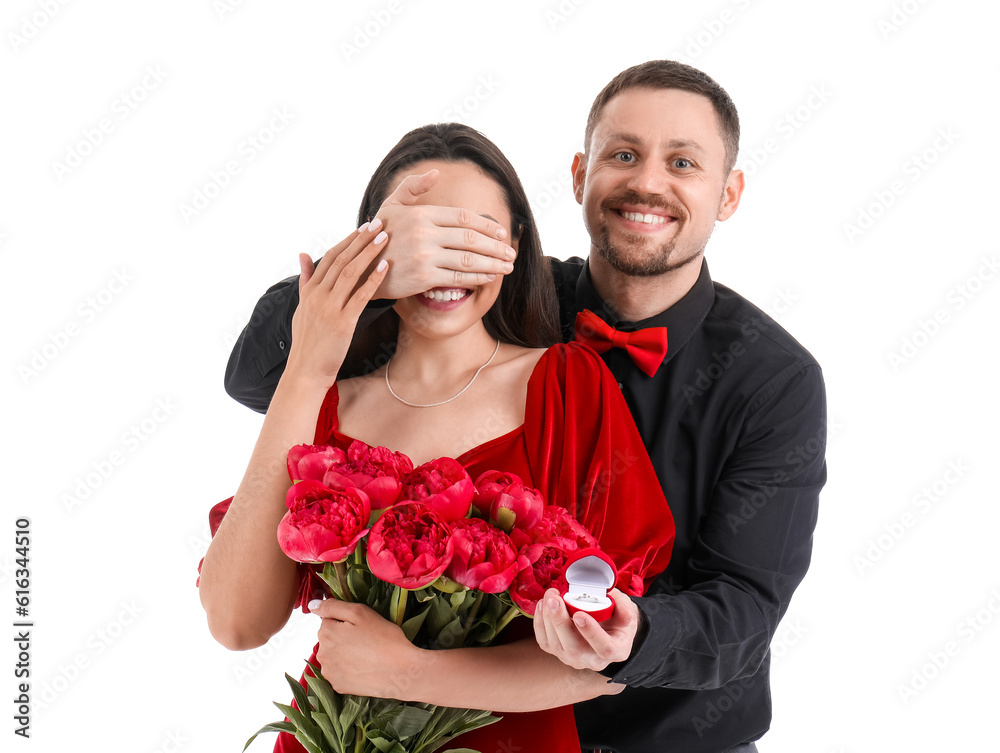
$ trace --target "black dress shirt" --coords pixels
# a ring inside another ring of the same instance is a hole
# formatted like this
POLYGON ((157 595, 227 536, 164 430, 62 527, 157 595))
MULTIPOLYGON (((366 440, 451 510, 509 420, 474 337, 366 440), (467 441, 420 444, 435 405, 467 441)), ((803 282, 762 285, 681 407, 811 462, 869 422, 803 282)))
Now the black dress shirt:
MULTIPOLYGON (((674 515, 677 535, 670 564, 638 604, 644 618, 646 634, 629 659, 602 672, 627 687, 622 693, 577 704, 576 715, 582 746, 628 753, 717 753, 761 737, 770 725, 769 643, 794 591, 808 569, 820 490, 825 481, 826 407, 822 373, 814 358, 780 326, 747 300, 711 279, 705 262, 693 288, 668 310, 642 322, 623 322, 598 296, 591 283, 585 259, 552 260, 560 304, 564 339, 571 339, 576 312, 588 308, 621 330, 667 326, 669 349, 664 362, 652 378, 638 369, 624 350, 613 348, 602 356, 621 386, 674 515)), ((290 320, 298 294, 294 277, 268 290, 235 347, 227 369, 226 388, 231 396, 255 410, 265 410, 284 365, 290 339, 290 320)))

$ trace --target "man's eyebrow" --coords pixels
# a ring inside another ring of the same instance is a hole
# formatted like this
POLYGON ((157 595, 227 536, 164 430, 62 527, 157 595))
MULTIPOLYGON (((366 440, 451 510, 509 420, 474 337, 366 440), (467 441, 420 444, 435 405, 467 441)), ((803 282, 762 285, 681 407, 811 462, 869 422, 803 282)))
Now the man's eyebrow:
MULTIPOLYGON (((665 143, 665 147, 669 149, 684 149, 695 150, 704 153, 705 150, 695 141, 687 139, 671 139, 665 143)), ((641 145, 642 140, 636 136, 628 133, 615 133, 606 138, 606 142, 610 143, 617 142, 622 142, 634 145, 641 145)))

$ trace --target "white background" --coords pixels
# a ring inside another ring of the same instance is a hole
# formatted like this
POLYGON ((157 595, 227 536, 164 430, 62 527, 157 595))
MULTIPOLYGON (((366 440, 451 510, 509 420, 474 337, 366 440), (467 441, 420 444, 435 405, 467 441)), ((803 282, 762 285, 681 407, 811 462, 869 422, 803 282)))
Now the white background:
POLYGON ((829 482, 823 493, 813 564, 774 641, 773 728, 759 746, 765 752, 994 749, 1000 605, 997 547, 995 329, 998 319, 996 264, 997 5, 985 1, 796 3, 791 0, 692 2, 299 2, 70 2, 9 0, 1 12, 0 262, 3 266, 3 419, 2 620, 14 623, 14 520, 31 518, 32 739, 14 738, 15 654, 11 636, 2 642, 3 749, 56 751, 101 739, 113 751, 236 751, 261 724, 281 717, 270 702, 288 699, 283 672, 298 675, 315 637, 315 618, 299 615, 266 648, 231 654, 211 640, 194 586, 195 568, 207 545, 207 510, 237 487, 261 419, 225 396, 221 380, 233 340, 267 285, 295 271, 298 251, 318 255, 352 228, 361 192, 378 160, 405 131, 428 122, 457 119, 483 130, 510 156, 533 200, 548 254, 585 254, 589 244, 567 181, 593 95, 619 70, 650 58, 676 57, 703 69, 727 88, 740 109, 747 188, 738 214, 717 228, 707 253, 713 276, 771 312, 825 367, 830 407, 829 482), (232 159, 240 170, 217 192, 211 178, 232 159), (213 197, 197 216, 183 216, 199 190, 213 197), (283 131, 264 134, 276 109, 290 114, 283 131), (256 134, 270 142, 257 151, 245 141, 256 134))

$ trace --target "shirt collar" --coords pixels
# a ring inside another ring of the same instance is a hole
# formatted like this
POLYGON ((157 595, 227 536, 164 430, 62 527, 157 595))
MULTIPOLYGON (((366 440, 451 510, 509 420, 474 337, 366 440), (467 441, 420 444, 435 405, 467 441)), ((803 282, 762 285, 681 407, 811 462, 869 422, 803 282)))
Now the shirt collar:
POLYGON ((577 280, 576 291, 577 310, 589 309, 612 326, 622 331, 631 331, 652 327, 667 327, 670 347, 665 360, 669 360, 691 337, 705 319, 714 302, 715 296, 714 286, 709 273, 707 262, 703 257, 699 276, 692 288, 679 300, 666 310, 644 320, 633 322, 622 320, 614 309, 600 298, 593 285, 589 270, 589 263, 584 265, 577 280))

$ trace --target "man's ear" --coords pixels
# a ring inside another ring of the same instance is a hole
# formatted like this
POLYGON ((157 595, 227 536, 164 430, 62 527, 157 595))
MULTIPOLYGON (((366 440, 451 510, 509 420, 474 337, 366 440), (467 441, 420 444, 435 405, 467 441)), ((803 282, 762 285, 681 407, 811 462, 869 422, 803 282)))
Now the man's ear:
POLYGON ((743 171, 735 169, 730 172, 723 192, 716 220, 723 221, 729 218, 736 210, 739 204, 745 185, 745 179, 743 171))
POLYGON ((582 205, 586 173, 586 154, 577 152, 574 157, 571 168, 574 194, 577 202, 582 205))

